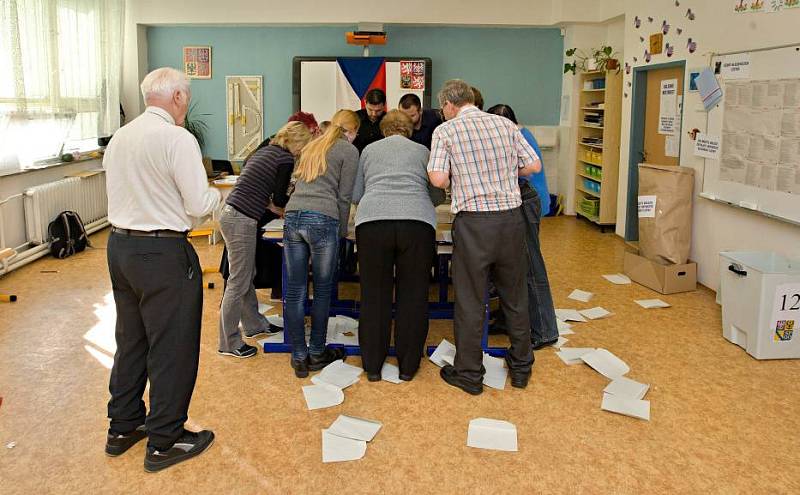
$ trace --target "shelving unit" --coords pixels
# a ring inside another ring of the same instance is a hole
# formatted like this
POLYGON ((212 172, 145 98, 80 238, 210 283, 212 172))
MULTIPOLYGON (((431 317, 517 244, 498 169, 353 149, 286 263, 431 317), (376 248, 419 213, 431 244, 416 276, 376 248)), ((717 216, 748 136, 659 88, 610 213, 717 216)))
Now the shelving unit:
POLYGON ((581 90, 579 94, 579 120, 577 128, 575 183, 576 210, 577 214, 599 225, 603 231, 616 223, 622 88, 622 75, 615 70, 610 72, 600 71, 580 73, 581 90))

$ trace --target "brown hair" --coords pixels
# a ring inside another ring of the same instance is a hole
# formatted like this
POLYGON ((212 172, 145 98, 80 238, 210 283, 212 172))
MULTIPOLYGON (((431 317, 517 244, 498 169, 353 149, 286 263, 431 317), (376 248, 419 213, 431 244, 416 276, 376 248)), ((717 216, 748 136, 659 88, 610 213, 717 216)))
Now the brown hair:
POLYGON ((409 139, 413 132, 413 124, 410 118, 401 111, 397 109, 393 109, 388 112, 381 121, 380 126, 381 133, 386 137, 394 135, 401 135, 409 139))

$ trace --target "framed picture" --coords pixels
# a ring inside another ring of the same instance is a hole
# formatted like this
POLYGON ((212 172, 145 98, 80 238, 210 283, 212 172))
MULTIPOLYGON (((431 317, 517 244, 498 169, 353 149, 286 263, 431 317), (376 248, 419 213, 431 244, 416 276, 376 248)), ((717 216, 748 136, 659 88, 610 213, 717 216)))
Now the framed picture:
POLYGON ((212 79, 211 46, 185 46, 183 49, 183 57, 184 71, 187 76, 192 79, 212 79))

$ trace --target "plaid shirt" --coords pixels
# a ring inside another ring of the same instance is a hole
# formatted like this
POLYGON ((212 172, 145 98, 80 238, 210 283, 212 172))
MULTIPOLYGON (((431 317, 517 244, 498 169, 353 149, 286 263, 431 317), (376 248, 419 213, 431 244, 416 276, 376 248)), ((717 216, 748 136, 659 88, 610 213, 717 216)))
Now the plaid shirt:
POLYGON ((509 119, 483 112, 473 106, 467 106, 459 111, 455 118, 437 127, 433 134, 430 157, 427 168, 429 172, 449 172, 451 176, 452 213, 463 211, 479 212, 488 211, 503 211, 518 208, 522 204, 518 181, 518 169, 531 165, 540 159, 518 129, 509 119))

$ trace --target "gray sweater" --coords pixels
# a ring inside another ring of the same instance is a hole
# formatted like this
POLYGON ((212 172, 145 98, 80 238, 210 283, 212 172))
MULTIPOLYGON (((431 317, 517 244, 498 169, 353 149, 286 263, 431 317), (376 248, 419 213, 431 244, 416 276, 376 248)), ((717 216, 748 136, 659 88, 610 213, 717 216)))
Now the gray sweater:
POLYGON ((394 135, 368 145, 363 151, 361 155, 353 193, 353 202, 358 204, 355 219, 356 226, 366 222, 382 220, 415 220, 428 223, 435 229, 437 224, 436 220, 435 205, 444 201, 444 191, 430 186, 426 168, 430 151, 424 146, 416 143, 402 136, 394 135))
POLYGON ((311 211, 320 213, 339 220, 339 231, 340 237, 344 237, 347 232, 352 196, 354 179, 358 164, 359 155, 357 149, 345 139, 339 139, 330 149, 326 155, 327 169, 325 173, 311 182, 298 180, 293 193, 286 206, 285 211, 311 211))

